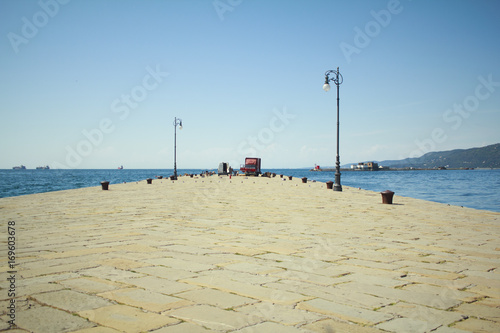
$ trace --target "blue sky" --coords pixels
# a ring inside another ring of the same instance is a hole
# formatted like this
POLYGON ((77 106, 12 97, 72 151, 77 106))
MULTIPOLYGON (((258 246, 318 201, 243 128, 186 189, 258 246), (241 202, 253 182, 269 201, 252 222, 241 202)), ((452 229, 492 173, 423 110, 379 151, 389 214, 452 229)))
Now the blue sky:
POLYGON ((81 0, 2 0, 0 4, 0 100, 0 156, 0 169, 22 164, 30 168, 47 164, 54 168, 173 168, 174 117, 183 119, 183 130, 177 130, 177 168, 216 168, 219 162, 226 161, 237 167, 250 155, 263 157, 263 168, 306 167, 334 165, 336 150, 336 86, 327 93, 322 90, 325 71, 339 67, 345 81, 340 87, 340 156, 342 164, 372 160, 396 159, 419 156, 430 151, 476 147, 500 142, 500 42, 500 1, 429 1, 213 0, 171 1, 81 0))

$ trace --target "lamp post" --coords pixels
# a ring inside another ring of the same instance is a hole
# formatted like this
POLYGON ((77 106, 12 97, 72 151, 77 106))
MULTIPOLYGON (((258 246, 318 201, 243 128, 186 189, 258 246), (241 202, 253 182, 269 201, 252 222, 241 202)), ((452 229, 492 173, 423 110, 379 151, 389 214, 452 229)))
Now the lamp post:
POLYGON ((173 122, 174 128, 174 180, 177 180, 177 174, 176 157, 176 133, 177 125, 179 125, 179 129, 182 129, 182 120, 177 118, 174 118, 174 124, 173 122))
POLYGON ((343 83, 343 78, 339 71, 339 69, 337 66, 337 70, 328 70, 325 74, 325 82, 323 88, 327 93, 330 89, 329 82, 333 81, 337 87, 337 148, 336 163, 335 182, 333 188, 334 191, 342 191, 342 188, 340 180, 341 176, 340 169, 339 144, 339 85, 343 83))

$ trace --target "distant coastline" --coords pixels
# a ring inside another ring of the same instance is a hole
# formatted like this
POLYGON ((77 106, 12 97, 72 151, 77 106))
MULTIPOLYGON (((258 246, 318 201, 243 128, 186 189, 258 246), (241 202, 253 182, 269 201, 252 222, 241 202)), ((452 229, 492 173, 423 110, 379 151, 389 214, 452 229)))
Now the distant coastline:
MULTIPOLYGON (((340 172, 369 172, 392 171, 411 171, 440 170, 465 170, 463 171, 470 170, 495 170, 500 168, 441 168, 443 169, 437 168, 419 168, 408 167, 404 168, 385 168, 378 170, 364 170, 348 168, 340 168, 340 172)), ((324 168, 319 170, 311 169, 308 171, 319 172, 334 172, 337 170, 334 168, 324 168)))

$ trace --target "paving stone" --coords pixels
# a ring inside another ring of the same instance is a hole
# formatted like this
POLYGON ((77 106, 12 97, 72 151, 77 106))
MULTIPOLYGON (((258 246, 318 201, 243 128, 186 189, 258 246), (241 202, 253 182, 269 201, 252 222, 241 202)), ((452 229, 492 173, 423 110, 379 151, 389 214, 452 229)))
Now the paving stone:
MULTIPOLYGON (((64 289, 64 287, 58 284, 52 283, 43 283, 41 284, 31 284, 27 286, 17 287, 16 290, 16 297, 23 297, 52 291, 56 291, 64 289)), ((7 298, 7 293, 4 294, 6 295, 1 295, 0 298, 4 298, 3 297, 7 298)))
POLYGON ((232 263, 223 265, 224 269, 232 270, 249 273, 256 274, 264 274, 262 275, 274 273, 284 272, 284 270, 280 268, 270 266, 244 262, 237 263, 232 263))
POLYGON ((157 330, 151 331, 151 333, 203 333, 211 331, 214 332, 211 330, 207 329, 202 326, 195 324, 187 322, 181 322, 181 323, 164 327, 157 330))
POLYGON ((211 248, 216 251, 223 252, 238 254, 248 256, 254 256, 260 254, 266 253, 266 251, 261 249, 256 249, 252 247, 246 248, 247 247, 235 246, 218 246, 211 248))
POLYGON ((309 283, 314 284, 325 286, 329 286, 335 283, 335 278, 327 276, 315 274, 308 272, 288 270, 287 271, 275 272, 271 272, 269 275, 279 277, 280 279, 284 279, 297 281, 301 281, 309 283))
POLYGON ((182 280, 185 282, 206 287, 217 289, 224 291, 229 292, 259 300, 263 300, 283 304, 291 304, 312 298, 296 293, 253 285, 251 284, 238 282, 217 277, 210 277, 204 276, 201 277, 182 280))
POLYGON ((464 319, 463 315, 457 312, 440 310, 421 305, 405 303, 406 302, 399 302, 399 303, 381 308, 377 311, 390 314, 396 317, 401 317, 408 318, 419 321, 424 321, 431 324, 430 326, 437 327, 441 325, 448 325, 458 321, 464 319))
POLYGON ((340 261, 336 262, 339 264, 345 264, 359 266, 379 269, 386 270, 396 270, 406 266, 403 262, 395 262, 391 263, 381 262, 369 260, 353 259, 355 258, 350 258, 340 261))
POLYGON ((119 331, 108 327, 98 326, 96 327, 90 328, 74 331, 71 333, 117 333, 121 331, 119 331))
POLYGON ((101 265, 113 267, 118 269, 127 270, 133 269, 141 267, 150 266, 149 264, 138 262, 138 261, 121 258, 110 258, 112 259, 108 259, 97 261, 97 263, 101 265))
POLYGON ((273 322, 264 322, 255 325, 243 328, 239 330, 233 332, 244 333, 269 332, 278 333, 285 333, 304 332, 303 330, 293 327, 286 326, 273 322))
POLYGON ((125 286, 124 284, 112 282, 92 277, 83 277, 61 281, 58 283, 64 287, 73 289, 78 291, 82 291, 87 293, 96 294, 102 292, 123 288, 125 286))
POLYGON ((453 310, 471 317, 478 317, 476 318, 481 319, 490 320, 499 323, 499 329, 500 327, 500 308, 483 305, 477 302, 469 304, 462 304, 453 310))
MULTIPOLYGON (((8 323, 4 321, 0 320, 0 330, 5 330, 9 329, 11 325, 8 323)), ((11 319, 7 317, 6 320, 10 320, 11 319)), ((24 333, 24 331, 18 330, 19 331, 24 333)), ((13 330, 9 331, 12 332, 12 331, 13 330)))
POLYGON ((259 246, 258 249, 259 250, 281 254, 292 254, 299 253, 302 251, 291 246, 286 246, 284 243, 283 245, 279 244, 268 244, 270 245, 259 246))
POLYGON ((451 290, 447 288, 443 289, 443 292, 439 294, 428 293, 411 291, 407 290, 390 288, 360 283, 351 282, 349 283, 337 285, 338 288, 348 291, 352 290, 390 299, 396 302, 401 300, 406 302, 424 305, 445 310, 458 305, 462 302, 456 298, 455 298, 451 290))
POLYGON ((178 269, 182 269, 187 270, 193 272, 197 272, 212 269, 216 266, 203 263, 191 262, 176 258, 157 258, 155 259, 151 259, 144 261, 150 264, 157 266, 159 265, 178 269))
MULTIPOLYGON (((20 266, 21 270, 37 270, 43 268, 62 266, 75 264, 75 257, 69 257, 67 258, 61 258, 41 260, 35 260, 24 263, 20 266)), ((98 260, 102 256, 97 254, 91 255, 83 255, 78 258, 82 258, 82 262, 76 262, 81 264, 85 263, 86 264, 92 264, 92 262, 98 260)))
POLYGON ((219 309, 219 308, 206 305, 194 305, 196 306, 186 307, 167 312, 168 315, 212 329, 217 330, 222 330, 226 331, 233 330, 249 325, 254 324, 258 322, 255 318, 251 318, 242 314, 232 311, 219 309))
POLYGON ((453 280, 455 280, 464 277, 464 275, 451 272, 437 270, 425 268, 423 267, 417 267, 414 266, 410 267, 406 267, 401 270, 403 270, 407 272, 429 277, 434 278, 453 280))
MULTIPOLYGON (((490 288, 496 289, 500 291, 500 281, 493 279, 480 276, 471 276, 467 275, 464 279, 460 279, 461 282, 466 283, 469 285, 480 285, 487 286, 490 288)), ((490 277, 489 275, 486 276, 490 277)))
POLYGON ((474 303, 474 304, 486 306, 492 307, 496 307, 500 308, 500 298, 485 298, 481 300, 474 303))
MULTIPOLYGON (((40 285, 57 283, 57 282, 68 279, 80 277, 80 275, 76 273, 72 272, 58 274, 50 275, 46 275, 34 277, 26 279, 20 279, 16 282, 17 286, 22 287, 33 285, 40 285)), ((9 277, 7 274, 0 274, 0 279, 3 280, 9 277)))
POLYGON ((198 274, 193 272, 185 270, 179 269, 170 268, 162 266, 150 266, 146 267, 134 269, 134 271, 145 274, 159 277, 175 281, 180 279, 192 277, 196 276, 198 274))
POLYGON ((196 289, 196 287, 191 284, 173 281, 161 278, 160 277, 146 276, 147 277, 133 278, 127 279, 124 281, 131 285, 158 292, 163 294, 170 295, 189 290, 196 289))
POLYGON ((87 248, 75 250, 70 250, 58 252, 45 253, 40 255, 42 258, 51 259, 62 258, 77 257, 86 255, 91 254, 101 254, 113 252, 119 250, 111 247, 99 247, 97 248, 87 248))
POLYGON ((350 323, 346 321, 341 322, 341 321, 330 319, 326 319, 302 326, 301 325, 301 329, 317 332, 323 333, 325 332, 330 333, 338 332, 361 333, 380 333, 385 332, 376 328, 364 326, 360 326, 356 324, 350 323))
POLYGON ((397 318, 380 324, 379 323, 376 327, 380 328, 386 331, 400 333, 398 332, 416 333, 425 332, 429 332, 442 325, 439 324, 433 324, 425 321, 408 318, 397 318))
POLYGON ((317 269, 323 268, 331 266, 331 263, 326 262, 315 258, 308 257, 304 257, 293 255, 288 255, 273 253, 268 253, 257 256, 257 257, 265 260, 273 265, 287 269, 300 271, 313 272, 317 269))
POLYGON ((98 264, 90 262, 77 262, 72 264, 61 265, 24 270, 19 271, 19 275, 26 279, 28 278, 47 275, 63 273, 69 273, 98 266, 98 264))
POLYGON ((70 314, 64 311, 59 310, 44 306, 42 307, 38 307, 24 311, 19 311, 16 315, 16 325, 19 327, 34 333, 71 332, 80 329, 92 327, 94 324, 82 318, 70 314))
POLYGON ((484 320, 474 318, 470 318, 459 322, 452 326, 452 328, 458 329, 471 332, 480 333, 494 333, 499 331, 499 326, 498 322, 495 322, 484 320))
POLYGON ((397 279, 393 278, 389 278, 381 276, 370 275, 359 273, 353 273, 334 278, 336 279, 332 282, 335 284, 349 282, 353 281, 358 282, 372 284, 380 286, 388 287, 392 288, 396 287, 401 286, 407 283, 407 282, 397 279))
POLYGON ((372 325, 392 319, 394 316, 387 314, 353 307, 317 298, 315 299, 299 303, 296 308, 308 311, 312 311, 341 319, 363 324, 366 325, 372 325))
POLYGON ((431 332, 434 333, 467 333, 471 331, 469 331, 462 330, 455 328, 446 326, 442 326, 431 332))
MULTIPOLYGON (((420 257, 421 261, 411 261, 407 260, 398 262, 405 266, 413 268, 418 267, 422 268, 427 269, 452 273, 461 274, 461 273, 465 274, 467 273, 462 271, 468 269, 468 265, 462 261, 454 262, 445 259, 441 256, 432 256, 430 257, 420 257)), ((458 257, 456 260, 460 260, 458 257)))
POLYGON ((295 281, 290 282, 286 280, 280 280, 279 282, 266 284, 263 286, 294 292, 300 291, 302 294, 313 297, 317 297, 343 304, 368 309, 372 309, 382 307, 392 303, 395 301, 382 297, 378 297, 354 291, 348 291, 332 286, 327 287, 302 283, 299 283, 295 281))
POLYGON ((254 299, 237 295, 231 293, 209 288, 204 288, 202 289, 192 290, 184 292, 178 293, 174 296, 186 299, 199 304, 206 304, 216 306, 225 309, 236 307, 243 305, 253 303, 257 301, 254 299))
POLYGON ((422 293, 433 294, 438 295, 441 297, 447 297, 452 298, 466 302, 471 302, 477 299, 478 295, 474 293, 448 288, 444 288, 442 287, 423 284, 412 284, 405 286, 401 289, 422 293))
POLYGON ((207 272, 202 272, 197 276, 199 277, 219 278, 256 285, 261 285, 267 283, 274 282, 280 280, 280 278, 275 276, 254 274, 235 271, 227 270, 221 268, 221 269, 206 271, 207 272))
POLYGON ((479 297, 484 296, 494 298, 499 298, 500 293, 500 289, 494 288, 490 288, 489 286, 485 285, 476 285, 476 286, 468 288, 467 291, 470 292, 474 293, 479 295, 479 297))
POLYGON ((200 247, 184 245, 176 244, 174 245, 170 245, 164 248, 165 250, 170 251, 186 253, 197 255, 203 255, 213 253, 221 253, 217 251, 212 249, 200 247))
POLYGON ((111 305, 110 302, 100 297, 88 295, 70 290, 61 290, 59 291, 49 292, 35 295, 33 296, 37 301, 48 305, 54 307, 71 312, 77 312, 79 311, 93 309, 105 306, 111 305))
MULTIPOLYGON (((487 266, 488 271, 480 271, 471 269, 464 272, 464 274, 468 277, 473 277, 486 279, 491 280, 493 280, 494 285, 490 285, 495 288, 500 288, 499 286, 500 282, 500 274, 497 268, 498 268, 498 264, 496 261, 493 265, 493 262, 491 265, 487 266)), ((498 256, 500 254, 497 254, 497 258, 498 256)))
POLYGON ((319 320, 324 318, 324 316, 309 312, 293 308, 290 304, 286 306, 267 302, 260 302, 258 303, 244 306, 236 308, 234 311, 245 314, 250 317, 257 317, 264 321, 269 321, 278 322, 281 324, 288 326, 293 326, 319 320))
POLYGON ((160 312, 184 306, 192 305, 193 302, 179 298, 166 295, 142 289, 132 288, 115 290, 99 294, 97 295, 117 302, 123 304, 137 307, 154 312, 160 312))
POLYGON ((78 313, 82 317, 86 318, 92 322, 124 332, 129 332, 131 333, 149 331, 170 324, 179 323, 177 319, 167 316, 148 312, 144 312, 137 308, 124 305, 110 305, 112 306, 102 307, 97 309, 82 311, 78 313))
POLYGON ((80 271, 80 274, 84 276, 90 276, 99 278, 105 280, 109 280, 117 282, 124 282, 128 279, 133 278, 143 277, 144 274, 137 273, 125 270, 108 267, 102 266, 99 267, 87 269, 80 271))
POLYGON ((416 283, 432 285, 457 290, 463 289, 471 285, 471 281, 466 281, 466 279, 460 279, 452 280, 427 277, 415 274, 409 273, 411 274, 405 274, 405 276, 400 278, 400 282, 405 284, 412 283, 416 283))
POLYGON ((357 266, 345 264, 340 265, 336 265, 346 274, 351 273, 358 273, 366 275, 383 277, 389 279, 395 279, 400 278, 403 272, 401 271, 396 271, 388 270, 373 268, 357 266))

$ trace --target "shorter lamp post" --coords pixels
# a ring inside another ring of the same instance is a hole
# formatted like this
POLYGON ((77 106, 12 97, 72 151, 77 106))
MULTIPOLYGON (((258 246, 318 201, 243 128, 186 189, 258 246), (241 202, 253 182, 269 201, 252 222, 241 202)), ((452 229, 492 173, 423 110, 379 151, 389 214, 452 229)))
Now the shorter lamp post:
POLYGON ((333 188, 334 191, 342 191, 342 188, 340 180, 341 178, 340 168, 339 145, 339 85, 343 83, 343 78, 339 71, 338 66, 336 71, 332 70, 328 70, 325 74, 325 82, 323 88, 327 93, 330 89, 329 82, 333 81, 337 87, 337 148, 336 163, 335 182, 333 188), (330 79, 330 74, 332 76, 330 79))
POLYGON ((173 122, 174 128, 174 180, 177 180, 177 175, 176 156, 176 133, 177 125, 179 125, 179 128, 181 131, 182 127, 182 120, 177 118, 174 118, 174 124, 173 122))

